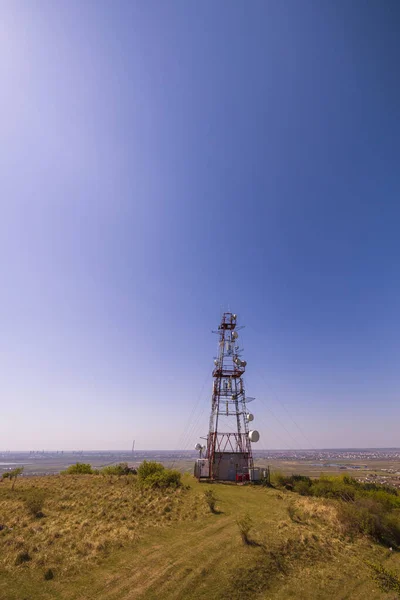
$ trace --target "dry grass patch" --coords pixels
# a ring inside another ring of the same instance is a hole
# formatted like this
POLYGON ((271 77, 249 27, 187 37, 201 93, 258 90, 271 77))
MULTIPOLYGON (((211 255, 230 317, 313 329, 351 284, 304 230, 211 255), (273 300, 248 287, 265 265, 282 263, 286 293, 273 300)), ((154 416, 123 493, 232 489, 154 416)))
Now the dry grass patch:
POLYGON ((316 520, 334 530, 341 531, 341 526, 337 511, 337 507, 331 502, 322 500, 318 498, 306 497, 300 496, 294 498, 291 503, 297 513, 303 516, 303 520, 310 523, 312 520, 316 520))
POLYGON ((175 490, 145 489, 137 485, 136 477, 130 476, 114 480, 111 487, 106 477, 89 475, 71 476, 60 475, 46 477, 21 479, 17 488, 13 492, 8 484, 0 487, 0 513, 3 527, 0 532, 0 568, 10 572, 22 565, 30 569, 47 567, 59 575, 84 570, 88 564, 96 563, 114 549, 136 542, 146 529, 168 527, 174 522, 191 519, 197 515, 201 505, 196 497, 183 487, 175 490))

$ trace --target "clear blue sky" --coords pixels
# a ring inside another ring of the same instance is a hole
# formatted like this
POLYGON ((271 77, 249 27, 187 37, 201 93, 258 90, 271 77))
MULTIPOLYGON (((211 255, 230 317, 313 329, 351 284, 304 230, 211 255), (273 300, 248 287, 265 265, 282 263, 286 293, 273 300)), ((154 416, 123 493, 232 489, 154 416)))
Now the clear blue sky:
POLYGON ((135 437, 137 449, 191 447, 208 428, 212 362, 218 340, 210 332, 218 323, 221 307, 229 306, 246 326, 241 337, 248 363, 246 381, 261 438, 258 448, 378 446, 400 446, 400 272, 400 151, 400 3, 396 0, 323 0, 201 1, 26 1, 2 3, 0 23, 0 223, 1 321, 0 344, 1 449, 84 448, 129 448, 135 437))

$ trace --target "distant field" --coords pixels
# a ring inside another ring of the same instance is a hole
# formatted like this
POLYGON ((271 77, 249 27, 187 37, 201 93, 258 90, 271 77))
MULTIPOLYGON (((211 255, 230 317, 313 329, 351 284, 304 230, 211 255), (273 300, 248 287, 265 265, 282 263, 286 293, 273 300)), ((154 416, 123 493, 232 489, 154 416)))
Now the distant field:
MULTIPOLYGON (((347 472, 356 477, 364 474, 377 473, 387 477, 387 469, 392 469, 399 473, 398 478, 400 482, 400 459, 383 459, 359 460, 345 460, 337 459, 334 461, 335 465, 331 466, 328 461, 322 461, 316 465, 315 461, 284 459, 268 459, 268 464, 272 469, 292 474, 299 473, 313 477, 317 477, 322 474, 335 475, 339 475, 347 472)), ((257 459, 255 464, 265 465, 265 459, 257 459)))
POLYGON ((166 465, 166 466, 175 462, 180 463, 189 457, 191 465, 194 461, 195 453, 165 452, 159 451, 137 452, 134 453, 126 451, 116 452, 117 451, 87 452, 6 452, 0 453, 0 474, 5 471, 16 466, 24 466, 24 475, 37 475, 58 473, 62 470, 66 469, 69 465, 79 462, 90 463, 94 468, 98 468, 122 462, 128 462, 133 466, 137 466, 144 460, 155 460, 166 465))
POLYGON ((333 503, 319 499, 299 496, 284 490, 225 484, 200 484, 190 476, 185 476, 186 489, 163 491, 142 490, 133 476, 105 477, 96 475, 57 476, 29 477, 18 480, 14 492, 8 480, 0 484, 0 596, 1 600, 46 599, 75 600, 109 599, 114 600, 193 599, 238 600, 254 598, 280 600, 289 598, 314 599, 394 600, 395 596, 379 590, 365 561, 383 564, 400 575, 400 556, 364 538, 348 539, 342 532, 333 503), (43 518, 36 518, 29 512, 26 500, 32 491, 40 489, 44 493, 43 518), (246 514, 251 517, 250 545, 243 545, 237 523, 246 514), (217 513, 212 515, 205 501, 204 492, 210 488, 217 497, 217 513), (45 581, 45 574, 50 568, 55 577, 45 581), (26 553, 30 558, 17 564, 18 558, 26 553))
MULTIPOLYGON (((301 473, 313 476, 318 476, 322 473, 331 474, 341 474, 347 470, 355 475, 366 473, 379 473, 387 476, 385 469, 391 469, 398 472, 400 482, 400 449, 360 450, 351 452, 344 450, 331 451, 327 450, 311 451, 255 451, 255 464, 261 466, 269 466, 273 469, 288 473, 301 473)), ((198 455, 193 451, 137 451, 133 453, 128 451, 79 452, 59 452, 32 453, 26 452, 0 452, 0 474, 18 464, 24 467, 24 475, 57 473, 78 461, 89 463, 95 468, 100 468, 104 466, 121 462, 127 462, 132 466, 137 466, 144 460, 155 460, 167 466, 172 466, 184 472, 192 473, 195 459, 198 455)))

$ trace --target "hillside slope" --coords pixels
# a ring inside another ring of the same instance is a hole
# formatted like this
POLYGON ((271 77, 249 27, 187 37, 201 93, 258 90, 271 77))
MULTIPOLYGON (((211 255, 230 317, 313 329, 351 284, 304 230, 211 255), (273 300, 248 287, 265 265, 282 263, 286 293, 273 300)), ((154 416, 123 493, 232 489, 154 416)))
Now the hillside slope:
POLYGON ((200 484, 188 477, 189 489, 165 492, 139 489, 133 477, 109 478, 97 476, 23 478, 13 492, 6 483, 0 484, 0 520, 3 528, 0 532, 0 600, 44 599, 85 600, 106 598, 112 600, 170 598, 201 599, 251 598, 280 599, 292 598, 313 599, 395 599, 394 591, 386 593, 379 588, 366 561, 381 564, 400 575, 400 556, 364 537, 349 539, 343 533, 333 503, 315 498, 302 497, 290 492, 260 487, 200 484), (28 513, 26 499, 33 487, 45 490, 44 517, 39 519, 28 513), (250 545, 243 544, 237 522, 245 513, 251 516, 250 545), (211 487, 218 499, 217 514, 211 513, 204 499, 204 490, 211 487), (16 558, 25 552, 30 558, 15 565, 16 558), (53 579, 45 581, 44 574, 52 569, 53 579))

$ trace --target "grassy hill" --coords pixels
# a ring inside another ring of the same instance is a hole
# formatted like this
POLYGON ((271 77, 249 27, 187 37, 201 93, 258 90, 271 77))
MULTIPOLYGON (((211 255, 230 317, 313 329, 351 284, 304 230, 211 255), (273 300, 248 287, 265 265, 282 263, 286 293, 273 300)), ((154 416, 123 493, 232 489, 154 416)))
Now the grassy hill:
POLYGON ((400 554, 377 543, 367 536, 347 531, 340 516, 337 501, 300 495, 285 489, 217 484, 201 484, 187 476, 184 488, 159 490, 143 488, 135 476, 60 475, 19 479, 13 491, 9 481, 0 482, 0 600, 69 599, 104 599, 115 600, 168 598, 183 599, 239 599, 254 598, 277 599, 393 599, 398 597, 395 578, 390 586, 386 577, 387 593, 377 581, 377 573, 369 564, 380 565, 400 577, 400 554), (210 511, 203 492, 211 488, 217 498, 216 513, 210 511), (247 544, 243 543, 238 522, 244 519, 250 527, 247 544))

